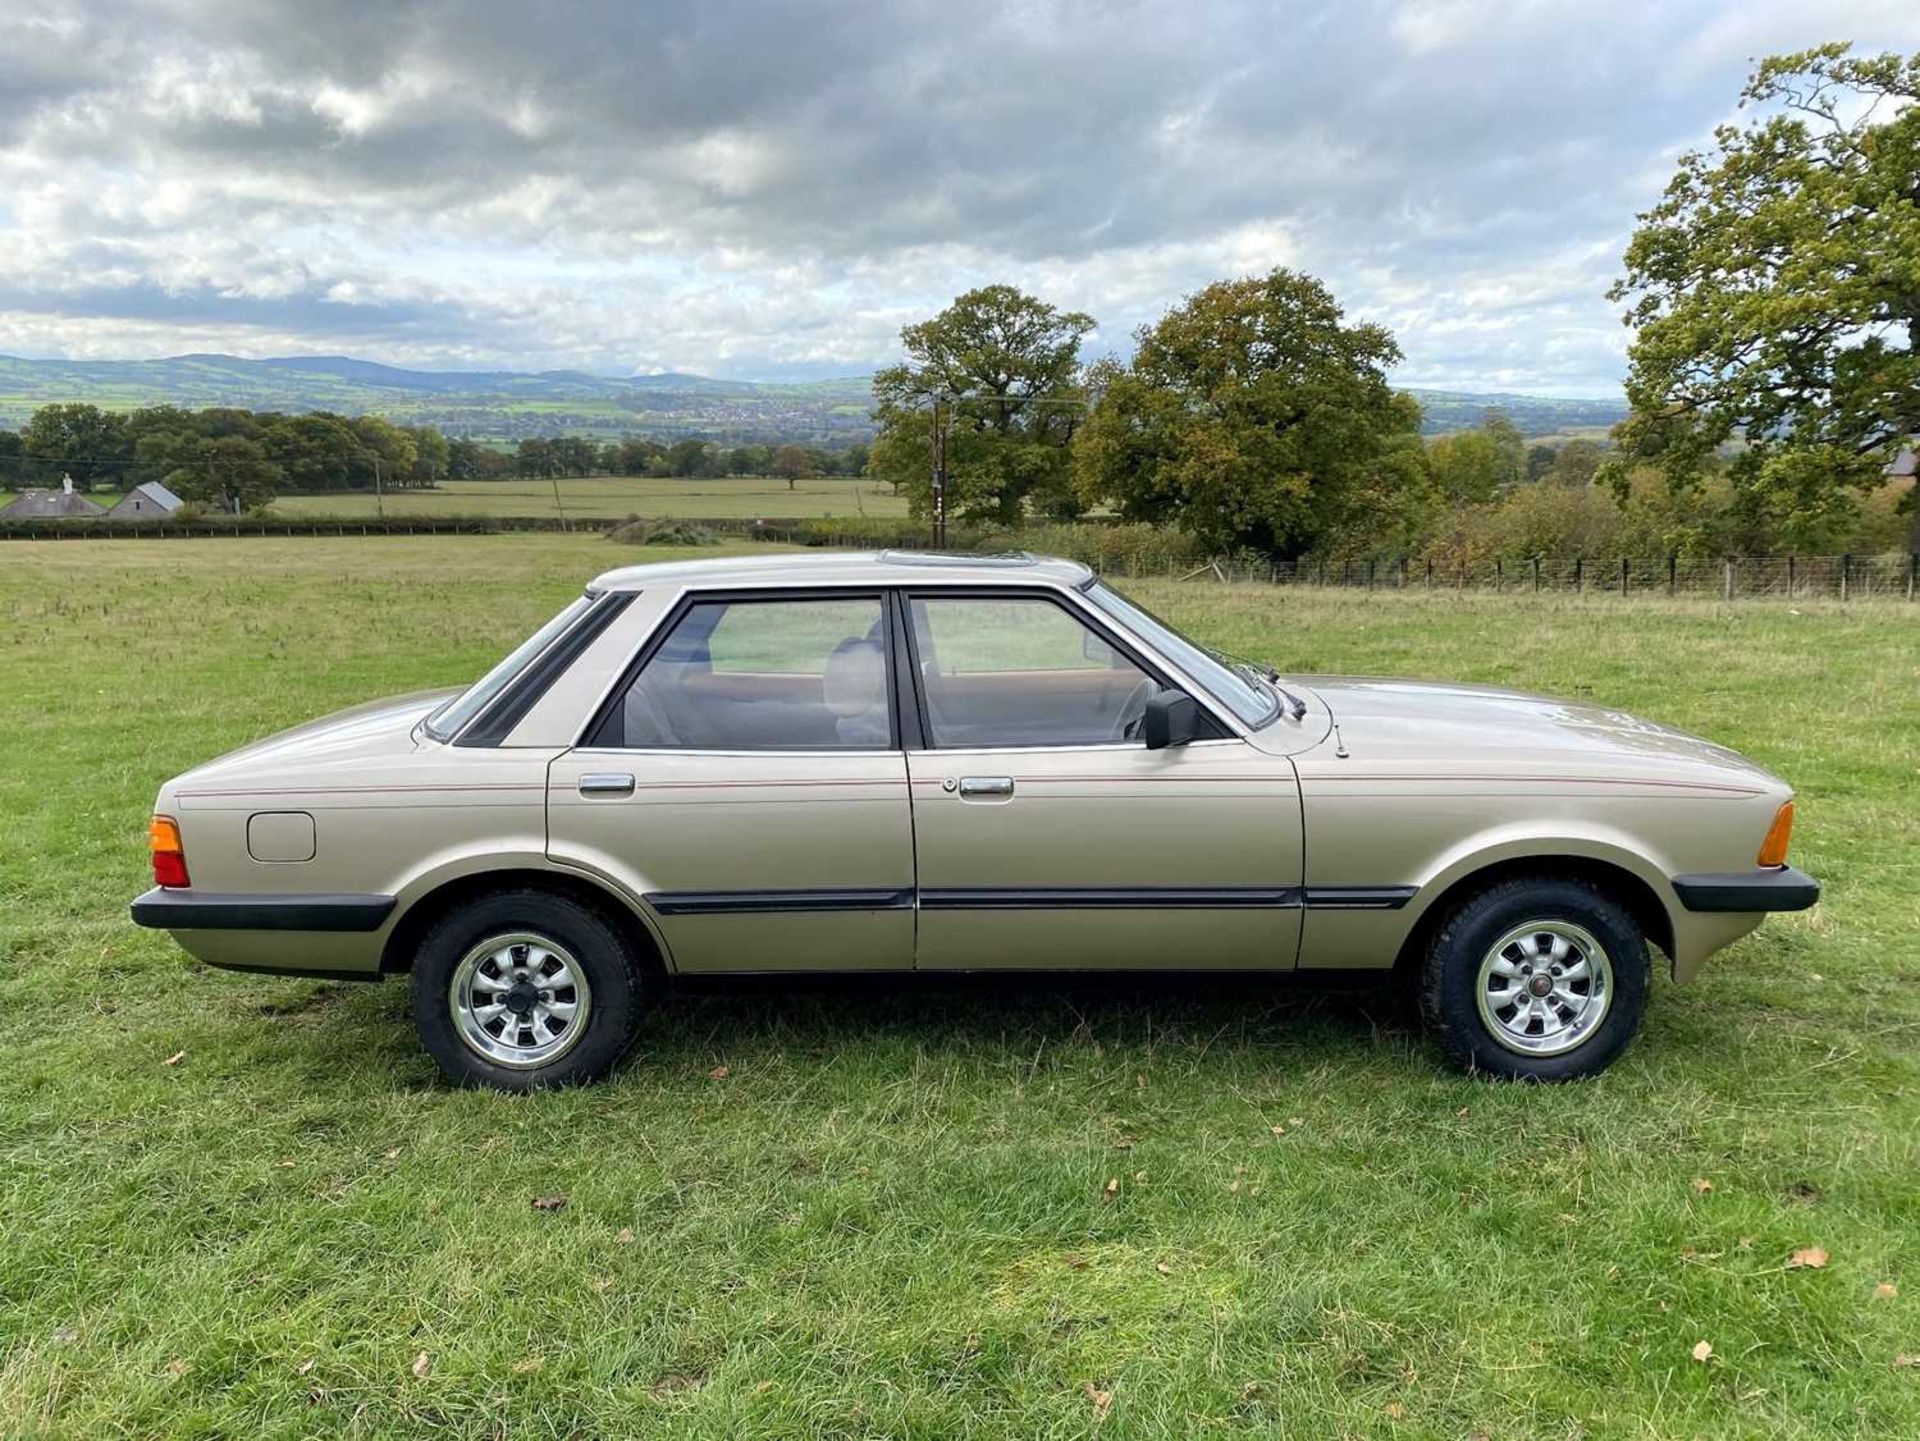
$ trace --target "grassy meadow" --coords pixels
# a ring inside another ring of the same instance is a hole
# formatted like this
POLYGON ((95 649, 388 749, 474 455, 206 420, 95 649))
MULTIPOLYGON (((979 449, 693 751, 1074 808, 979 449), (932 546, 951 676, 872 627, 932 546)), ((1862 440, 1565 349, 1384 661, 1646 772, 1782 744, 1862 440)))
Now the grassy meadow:
POLYGON ((1714 736, 1779 770, 1802 792, 1794 859, 1827 883, 1819 909, 1771 920, 1683 989, 1658 980, 1642 1039, 1607 1076, 1580 1086, 1526 1089, 1453 1076, 1387 1001, 1272 987, 984 987, 679 996, 645 1020, 633 1059, 603 1087, 523 1098, 451 1091, 410 1034, 405 990, 211 972, 127 920, 125 902, 148 884, 143 826, 160 780, 257 735, 368 697, 471 678, 607 565, 670 556, 567 535, 141 542, 0 547, 0 1056, 0 1437, 1187 1437, 1220 1434, 1405 1438, 1908 1437, 1920 1429, 1920 606, 1295 591, 1142 581, 1140 599, 1207 640, 1287 669, 1440 675, 1591 697, 1714 736))

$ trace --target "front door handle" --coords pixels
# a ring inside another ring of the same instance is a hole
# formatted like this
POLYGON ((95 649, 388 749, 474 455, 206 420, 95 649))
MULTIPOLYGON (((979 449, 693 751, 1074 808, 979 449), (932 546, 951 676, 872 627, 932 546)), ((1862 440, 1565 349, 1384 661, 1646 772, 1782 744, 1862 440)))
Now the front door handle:
POLYGON ((622 796, 631 795, 635 788, 635 777, 629 773, 590 773, 579 777, 578 788, 579 794, 593 796, 622 796))
POLYGON ((958 788, 961 799, 1005 799, 1013 796, 1015 787, 1013 778, 1004 776, 972 776, 960 778, 958 788))

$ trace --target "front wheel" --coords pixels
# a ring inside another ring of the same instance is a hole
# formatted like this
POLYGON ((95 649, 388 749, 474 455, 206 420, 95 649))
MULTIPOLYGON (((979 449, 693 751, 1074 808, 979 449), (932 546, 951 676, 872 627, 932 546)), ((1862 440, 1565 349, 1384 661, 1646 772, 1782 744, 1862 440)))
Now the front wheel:
POLYGON ((1424 957, 1420 1000, 1424 1020, 1449 1058, 1466 1069, 1510 1078, 1555 1081, 1586 1077, 1605 1069, 1625 1049, 1638 1029, 1650 986, 1650 963, 1643 931, 1629 912, 1605 892, 1584 882, 1536 876, 1497 883, 1463 901, 1443 920, 1424 957))
POLYGON ((567 897, 536 890, 513 890, 482 898, 454 909, 427 934, 415 959, 411 1005, 422 1042, 449 1077, 460 1084, 518 1091, 581 1083, 603 1076, 629 1048, 637 1026, 640 998, 639 968, 628 940, 599 913, 567 897))

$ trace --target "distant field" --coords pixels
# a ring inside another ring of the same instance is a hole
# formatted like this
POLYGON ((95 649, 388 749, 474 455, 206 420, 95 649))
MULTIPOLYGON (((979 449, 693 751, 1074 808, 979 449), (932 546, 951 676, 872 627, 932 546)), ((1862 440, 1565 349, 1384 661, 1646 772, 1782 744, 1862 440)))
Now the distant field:
MULTIPOLYGON (((1828 886, 1817 910, 1773 918, 1680 988, 1658 977, 1644 1035, 1616 1068, 1591 1084, 1525 1088, 1454 1076, 1384 1003, 1282 990, 1105 986, 680 995, 644 1017, 634 1057, 604 1087, 520 1098, 451 1090, 412 1037, 405 989, 213 973, 127 919, 125 901, 146 885, 145 819, 160 780, 274 729, 379 695, 470 680, 609 565, 689 554, 548 534, 386 539, 182 540, 0 547, 0 950, 11 1003, 0 1011, 0 1437, 70 1438, 923 1437, 1524 1438, 1529 1441, 1920 1437, 1920 905, 1920 611, 1899 603, 1729 607, 1705 600, 1306 590, 1154 580, 1127 587, 1202 639, 1290 670, 1435 675, 1538 689, 1629 708, 1739 747, 1801 788, 1794 857, 1828 886), (1831 1264, 1789 1268, 1792 1252, 1816 1245, 1831 1264)), ((1088 842, 1153 846, 1144 830, 1088 842)))
MULTIPOLYGON (((576 518, 623 517, 627 515, 730 518, 734 517, 905 516, 907 504, 886 486, 866 479, 830 477, 799 481, 791 490, 783 480, 759 477, 689 479, 607 477, 559 480, 559 509, 576 518)), ((557 513, 553 481, 513 480, 496 482, 446 482, 435 490, 388 492, 383 501, 389 517, 480 516, 549 516, 557 513)), ((274 501, 272 514, 282 516, 338 516, 361 520, 376 515, 376 497, 370 494, 286 496, 274 501)))

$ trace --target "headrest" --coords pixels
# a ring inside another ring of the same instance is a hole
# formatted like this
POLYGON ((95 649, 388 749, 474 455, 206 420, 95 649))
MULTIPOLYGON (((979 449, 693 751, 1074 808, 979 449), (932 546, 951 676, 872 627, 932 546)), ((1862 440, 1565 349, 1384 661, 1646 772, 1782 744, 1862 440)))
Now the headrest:
POLYGON ((829 657, 823 673, 823 692, 825 704, 836 717, 854 717, 884 707, 886 668, 881 648, 871 640, 849 638, 839 643, 829 657))

